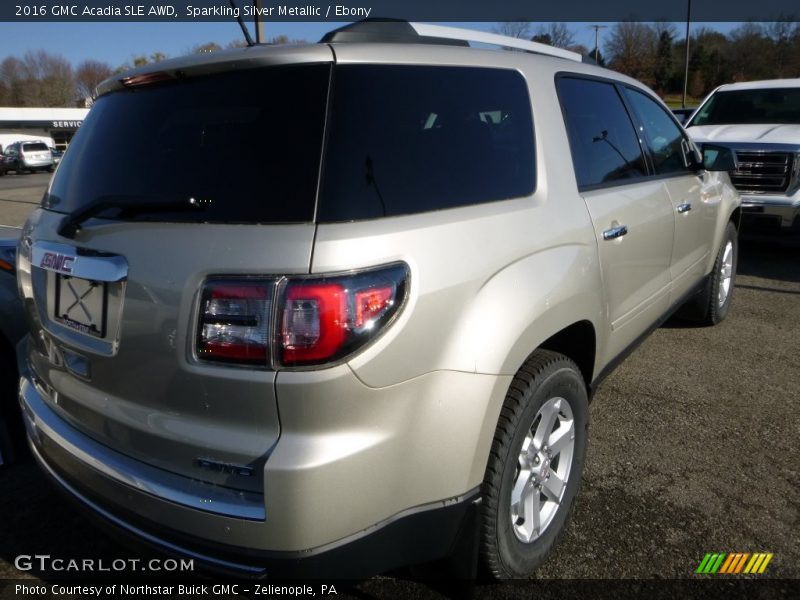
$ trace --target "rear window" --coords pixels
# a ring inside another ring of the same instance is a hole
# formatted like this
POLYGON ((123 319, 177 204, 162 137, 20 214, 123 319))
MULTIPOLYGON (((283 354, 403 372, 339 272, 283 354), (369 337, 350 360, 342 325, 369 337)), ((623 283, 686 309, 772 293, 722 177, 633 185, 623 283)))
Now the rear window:
POLYGON ((335 68, 328 143, 318 217, 321 222, 357 220, 430 211, 525 196, 533 193, 535 168, 532 116, 526 82, 517 71, 485 68, 367 65, 343 65, 335 68))
POLYGON ((800 88, 773 88, 732 91, 721 91, 716 93, 700 109, 688 126, 697 126, 723 124, 800 124, 800 88))
POLYGON ((201 201, 203 210, 182 212, 126 210, 110 207, 98 216, 135 220, 256 223, 308 222, 313 220, 329 79, 330 65, 307 65, 252 69, 126 89, 99 98, 65 154, 43 206, 62 212, 74 212, 93 202, 111 201, 148 203, 201 201))
POLYGON ((48 151, 49 149, 47 145, 43 143, 26 143, 22 145, 22 150, 25 152, 29 152, 48 151))

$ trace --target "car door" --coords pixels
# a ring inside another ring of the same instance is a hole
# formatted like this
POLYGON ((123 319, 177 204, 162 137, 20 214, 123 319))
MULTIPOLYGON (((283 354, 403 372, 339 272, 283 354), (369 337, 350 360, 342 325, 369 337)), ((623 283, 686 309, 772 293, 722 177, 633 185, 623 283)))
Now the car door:
POLYGON ((671 302, 675 303, 684 298, 703 278, 708 256, 711 251, 720 195, 716 192, 705 171, 698 167, 691 144, 685 132, 659 103, 644 91, 625 86, 624 93, 638 122, 640 137, 646 144, 654 171, 662 180, 667 190, 675 215, 674 243, 670 268, 672 283, 671 302))
POLYGON ((19 170, 19 163, 18 144, 13 144, 8 147, 6 151, 6 155, 8 158, 8 164, 10 169, 19 170))
POLYGON ((669 304, 670 276, 674 221, 672 206, 661 181, 651 176, 637 132, 616 84, 611 81, 568 75, 558 77, 557 86, 567 128, 579 191, 584 199, 594 226, 604 283, 607 316, 611 327, 605 350, 606 356, 615 356, 621 353, 666 312, 669 304))

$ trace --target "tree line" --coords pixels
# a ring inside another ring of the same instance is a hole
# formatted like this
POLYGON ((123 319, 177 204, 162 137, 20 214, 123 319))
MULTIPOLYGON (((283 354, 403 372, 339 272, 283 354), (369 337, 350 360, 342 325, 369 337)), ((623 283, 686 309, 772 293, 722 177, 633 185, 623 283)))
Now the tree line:
MULTIPOLYGON (((690 35, 688 94, 699 99, 721 84, 739 81, 800 77, 800 23, 791 21, 771 23, 745 23, 725 34, 703 26, 697 27, 690 35)), ((576 44, 574 31, 563 23, 553 23, 535 28, 531 22, 499 23, 495 31, 502 34, 536 41, 571 50, 593 58, 597 55, 598 63, 642 81, 663 96, 683 93, 685 58, 685 35, 669 23, 620 22, 603 31, 604 43, 597 49, 576 44)))
MULTIPOLYGON (((40 50, 26 52, 23 56, 8 56, 0 62, 0 106, 29 107, 84 107, 90 105, 97 85, 107 78, 134 68, 166 60, 170 56, 161 52, 134 56, 131 61, 115 67, 106 62, 95 60, 86 60, 74 67, 63 56, 40 50)), ((220 51, 224 47, 214 41, 194 46, 185 52, 198 54, 220 51)), ((289 43, 287 36, 277 36, 270 39, 268 43, 273 44, 289 43)), ((244 47, 245 41, 235 40, 224 48, 244 47)))
MULTIPOLYGON (((604 32, 601 48, 588 48, 575 42, 575 31, 562 22, 536 26, 528 22, 507 22, 496 25, 496 32, 572 50, 597 59, 600 64, 631 76, 650 86, 663 96, 682 93, 684 80, 685 38, 671 23, 618 22, 604 32)), ((704 27, 695 28, 690 37, 688 93, 700 99, 718 85, 731 82, 800 76, 800 23, 791 21, 772 23, 744 23, 726 34, 704 27)), ((10 56, 0 62, 0 106, 57 107, 84 106, 100 82, 111 75, 169 58, 160 52, 132 57, 131 61, 115 68, 105 62, 94 60, 83 61, 75 68, 61 56, 40 50, 26 52, 22 57, 10 56)), ((223 50, 215 41, 189 48, 188 53, 206 53, 223 50)), ((289 43, 287 36, 277 36, 269 39, 270 44, 289 43)), ((242 47, 245 41, 237 40, 228 44, 225 48, 242 47)))

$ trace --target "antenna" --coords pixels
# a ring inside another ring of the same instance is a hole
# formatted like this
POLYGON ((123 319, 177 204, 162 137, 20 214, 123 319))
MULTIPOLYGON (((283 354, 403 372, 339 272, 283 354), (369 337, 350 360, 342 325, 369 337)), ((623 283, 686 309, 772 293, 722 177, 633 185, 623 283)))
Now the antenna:
POLYGON ((242 30, 244 36, 246 40, 248 46, 254 46, 254 43, 241 17, 240 11, 233 0, 229 0, 231 7, 235 10, 236 14, 236 18, 242 30))

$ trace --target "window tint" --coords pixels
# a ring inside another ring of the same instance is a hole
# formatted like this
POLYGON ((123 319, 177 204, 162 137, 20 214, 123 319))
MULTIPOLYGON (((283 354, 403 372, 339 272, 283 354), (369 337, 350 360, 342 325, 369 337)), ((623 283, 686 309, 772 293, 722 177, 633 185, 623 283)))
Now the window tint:
POLYGON ((629 88, 624 88, 626 96, 642 125, 641 138, 645 140, 650 150, 654 169, 657 174, 667 174, 687 171, 688 167, 684 151, 684 136, 680 128, 659 104, 643 93, 629 88))
POLYGON ((600 81, 566 77, 558 79, 558 89, 566 121, 574 166, 579 187, 607 184, 615 182, 625 183, 632 179, 647 175, 647 171, 639 142, 633 125, 622 101, 614 85, 600 81))
POLYGON ((532 117, 526 83, 520 74, 510 70, 448 67, 343 65, 335 67, 329 141, 325 157, 325 172, 318 216, 320 221, 345 221, 414 213, 524 196, 533 192, 535 172, 532 117))
POLYGON ((49 149, 47 145, 43 143, 24 143, 22 146, 22 150, 25 152, 31 152, 46 151, 49 149))
POLYGON ((204 209, 195 211, 129 210, 110 208, 98 216, 141 220, 261 223, 304 222, 313 221, 330 67, 326 65, 305 65, 242 70, 121 90, 98 99, 64 155, 43 205, 56 211, 72 212, 96 200, 156 204, 200 200, 204 209))

